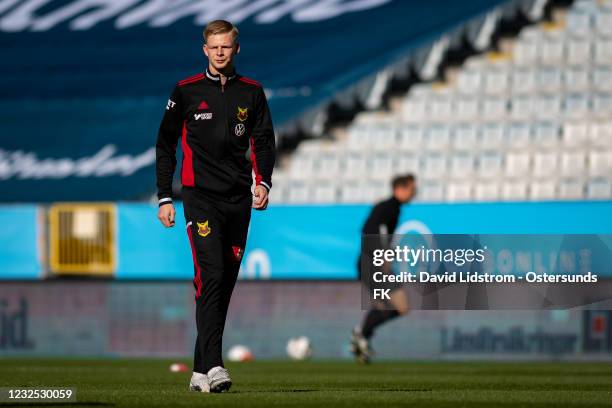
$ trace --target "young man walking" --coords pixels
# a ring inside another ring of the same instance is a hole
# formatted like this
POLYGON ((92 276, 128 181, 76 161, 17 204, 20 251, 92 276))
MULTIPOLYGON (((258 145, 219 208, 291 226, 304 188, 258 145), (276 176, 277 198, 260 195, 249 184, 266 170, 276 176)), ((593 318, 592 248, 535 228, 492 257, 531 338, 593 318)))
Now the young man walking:
POLYGON ((241 259, 244 252, 251 209, 265 210, 268 204, 268 193, 272 185, 271 178, 275 160, 275 147, 274 132, 266 98, 261 85, 256 81, 237 74, 234 67, 234 58, 240 51, 237 27, 223 19, 209 22, 204 31, 205 42, 203 50, 208 59, 208 66, 204 72, 178 82, 168 102, 159 130, 156 147, 156 164, 159 207, 158 218, 166 228, 175 225, 175 211, 172 199, 172 180, 176 164, 176 148, 180 138, 183 155, 181 172, 182 192, 187 231, 194 264, 197 336, 190 390, 204 392, 220 392, 229 390, 232 382, 222 360, 222 337, 231 295, 238 275, 241 259), (245 153, 250 149, 250 162, 245 153), (255 187, 252 194, 253 174, 255 187))

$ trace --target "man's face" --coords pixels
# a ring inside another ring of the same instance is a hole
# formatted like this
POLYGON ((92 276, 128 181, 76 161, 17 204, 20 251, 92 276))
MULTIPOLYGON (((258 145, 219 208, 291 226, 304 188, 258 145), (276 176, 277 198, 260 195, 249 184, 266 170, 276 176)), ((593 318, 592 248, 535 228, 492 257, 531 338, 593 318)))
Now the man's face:
POLYGON ((224 71, 233 66, 233 61, 234 57, 239 51, 239 45, 234 43, 233 37, 231 33, 225 33, 223 34, 214 34, 209 36, 203 49, 205 54, 208 57, 210 65, 218 71, 224 71))
POLYGON ((394 194, 397 199, 402 203, 406 203, 412 200, 416 193, 416 182, 412 182, 407 184, 396 187, 394 194))

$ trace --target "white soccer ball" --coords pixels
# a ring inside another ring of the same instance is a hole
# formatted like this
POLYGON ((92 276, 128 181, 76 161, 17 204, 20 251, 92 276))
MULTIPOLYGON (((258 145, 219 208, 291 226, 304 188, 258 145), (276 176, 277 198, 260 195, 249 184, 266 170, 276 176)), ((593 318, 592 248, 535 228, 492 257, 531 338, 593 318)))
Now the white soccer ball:
POLYGON ((243 345, 236 345, 231 347, 227 355, 228 359, 233 362, 244 362, 253 360, 254 356, 249 348, 243 345))
POLYGON ((287 343, 286 350, 289 357, 294 360, 304 360, 310 358, 312 355, 312 348, 310 340, 305 336, 300 336, 289 339, 287 343))
POLYGON ((172 372, 187 372, 189 371, 189 367, 186 364, 182 363, 174 363, 170 365, 169 370, 172 372))

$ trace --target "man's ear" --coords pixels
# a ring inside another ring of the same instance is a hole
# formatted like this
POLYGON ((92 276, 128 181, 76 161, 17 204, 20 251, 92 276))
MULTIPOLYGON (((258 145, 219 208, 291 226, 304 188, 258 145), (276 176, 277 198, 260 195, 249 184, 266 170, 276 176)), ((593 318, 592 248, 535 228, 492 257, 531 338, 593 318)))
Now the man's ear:
POLYGON ((236 43, 236 50, 235 54, 239 54, 240 50, 240 43, 236 43))
POLYGON ((207 46, 205 43, 202 48, 204 54, 208 57, 208 53, 207 46))

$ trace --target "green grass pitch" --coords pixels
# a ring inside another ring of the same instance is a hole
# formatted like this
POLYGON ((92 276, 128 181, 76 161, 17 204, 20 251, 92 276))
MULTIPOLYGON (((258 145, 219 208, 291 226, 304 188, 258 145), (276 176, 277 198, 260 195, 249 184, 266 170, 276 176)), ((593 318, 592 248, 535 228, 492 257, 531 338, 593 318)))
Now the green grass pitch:
MULTIPOLYGON (((230 392, 223 394, 204 394, 186 391, 191 373, 173 373, 169 371, 170 360, 123 359, 111 360, 76 359, 67 360, 0 359, 0 387, 72 386, 77 388, 78 402, 66 406, 155 407, 272 407, 276 406, 311 407, 382 407, 401 406, 424 407, 603 407, 612 405, 612 363, 494 363, 377 362, 368 366, 359 366, 349 362, 318 362, 262 361, 228 364, 234 383, 230 392)), ((0 403, 0 406, 39 406, 38 404, 0 403)))

